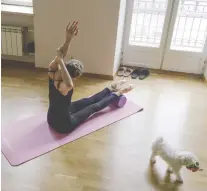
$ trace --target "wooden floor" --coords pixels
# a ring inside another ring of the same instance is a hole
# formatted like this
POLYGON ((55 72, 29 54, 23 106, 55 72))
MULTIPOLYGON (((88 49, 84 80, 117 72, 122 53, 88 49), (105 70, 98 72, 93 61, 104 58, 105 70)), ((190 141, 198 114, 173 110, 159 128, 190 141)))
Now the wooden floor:
MULTIPOLYGON (((187 77, 158 74, 153 74, 144 81, 137 80, 129 80, 136 84, 136 88, 129 95, 130 98, 144 107, 144 111, 118 122, 90 135, 73 142, 18 167, 11 167, 2 155, 2 190, 5 191, 119 191, 152 191, 156 190, 167 191, 207 191, 207 86, 199 79, 191 77, 187 77), (192 173, 183 168, 182 172, 184 180, 183 185, 173 183, 175 176, 169 178, 166 174, 166 165, 162 160, 158 160, 155 168, 151 169, 149 165, 150 146, 153 140, 160 135, 165 137, 174 147, 183 148, 191 151, 195 153, 199 159, 203 172, 192 173)), ((48 102, 47 98, 48 94, 46 73, 27 70, 6 68, 8 69, 2 69, 2 129, 7 124, 16 119, 24 118, 42 111, 47 111, 48 102)), ((82 77, 76 84, 74 100, 91 95, 105 87, 110 81, 82 77)))

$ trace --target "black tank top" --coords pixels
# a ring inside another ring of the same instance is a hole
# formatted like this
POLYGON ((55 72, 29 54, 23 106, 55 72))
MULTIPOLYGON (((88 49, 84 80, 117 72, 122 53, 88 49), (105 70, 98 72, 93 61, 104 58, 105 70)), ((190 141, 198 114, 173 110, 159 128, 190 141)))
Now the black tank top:
POLYGON ((70 111, 71 100, 72 100, 73 89, 70 90, 65 96, 60 93, 56 88, 54 84, 54 80, 53 80, 49 78, 49 107, 50 113, 55 115, 57 117, 55 118, 63 117, 67 117, 70 111))

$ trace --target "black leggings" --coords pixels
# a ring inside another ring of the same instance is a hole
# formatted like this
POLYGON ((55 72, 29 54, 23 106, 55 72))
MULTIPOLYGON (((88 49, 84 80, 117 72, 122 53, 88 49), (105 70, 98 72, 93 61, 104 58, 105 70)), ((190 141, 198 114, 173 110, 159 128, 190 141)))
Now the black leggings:
POLYGON ((98 93, 88 98, 84 98, 82 99, 71 103, 71 110, 70 108, 71 114, 71 121, 73 124, 73 126, 77 126, 88 118, 93 114, 103 109, 114 102, 119 97, 116 95, 111 93, 111 91, 107 88, 105 88, 105 89, 98 93))
POLYGON ((82 99, 71 103, 70 108, 70 112, 68 115, 68 120, 60 121, 55 121, 57 122, 55 126, 56 126, 55 130, 60 133, 68 133, 72 132, 75 128, 87 119, 93 114, 99 111, 100 111, 108 106, 118 99, 118 96, 112 93, 111 92, 108 88, 105 88, 105 89, 98 93, 88 98, 84 98, 82 99))

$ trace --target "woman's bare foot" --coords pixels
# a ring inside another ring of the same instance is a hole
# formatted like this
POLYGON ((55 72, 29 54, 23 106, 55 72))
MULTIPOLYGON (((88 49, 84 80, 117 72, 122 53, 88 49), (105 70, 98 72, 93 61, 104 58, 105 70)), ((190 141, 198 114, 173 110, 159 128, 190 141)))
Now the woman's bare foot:
POLYGON ((116 81, 111 84, 109 88, 112 92, 116 92, 120 90, 118 89, 120 89, 122 85, 126 83, 126 80, 119 80, 121 81, 116 81))
POLYGON ((115 94, 119 96, 126 93, 130 92, 134 87, 134 85, 132 84, 128 84, 124 86, 119 89, 115 94))

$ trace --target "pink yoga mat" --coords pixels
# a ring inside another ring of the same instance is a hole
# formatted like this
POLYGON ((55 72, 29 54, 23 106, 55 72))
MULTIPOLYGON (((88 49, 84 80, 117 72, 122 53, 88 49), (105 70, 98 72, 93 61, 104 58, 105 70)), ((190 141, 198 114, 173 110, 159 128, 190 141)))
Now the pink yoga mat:
POLYGON ((21 164, 55 149, 65 144, 73 141, 81 137, 91 133, 113 123, 129 116, 133 114, 142 110, 142 108, 131 101, 127 101, 126 105, 122 108, 116 108, 112 106, 106 108, 100 112, 95 114, 84 123, 71 133, 67 135, 62 135, 58 134, 48 127, 46 119, 46 113, 42 113, 32 117, 19 121, 17 121, 7 127, 3 128, 2 133, 2 152, 12 166, 16 166, 21 164))

